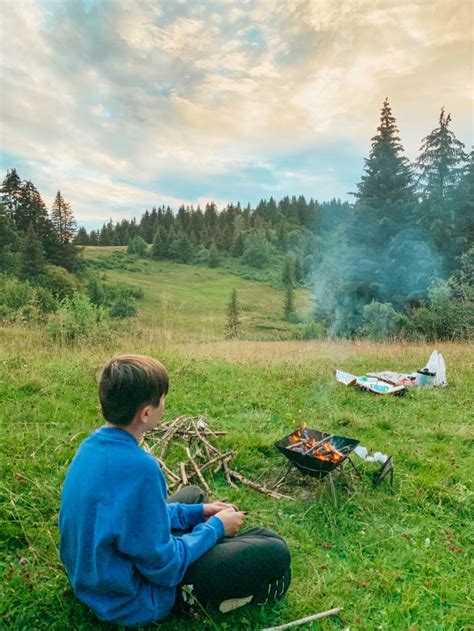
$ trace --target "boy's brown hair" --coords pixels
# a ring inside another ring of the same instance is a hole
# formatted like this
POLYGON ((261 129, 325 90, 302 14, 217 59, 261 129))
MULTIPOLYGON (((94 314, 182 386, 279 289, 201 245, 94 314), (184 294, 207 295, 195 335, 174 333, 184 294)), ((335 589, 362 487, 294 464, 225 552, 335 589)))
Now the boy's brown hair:
POLYGON ((136 413, 146 405, 158 406, 162 396, 168 394, 169 380, 166 368, 157 360, 151 357, 142 355, 115 355, 103 366, 99 380, 99 395, 103 417, 112 424, 125 426, 131 423, 136 413))

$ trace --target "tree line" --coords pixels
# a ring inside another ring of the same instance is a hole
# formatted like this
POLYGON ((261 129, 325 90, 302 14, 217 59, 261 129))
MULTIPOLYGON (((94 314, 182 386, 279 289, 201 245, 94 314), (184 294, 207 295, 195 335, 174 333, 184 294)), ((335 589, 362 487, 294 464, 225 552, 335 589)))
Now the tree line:
POLYGON ((363 332, 368 316, 401 321, 410 311, 425 306, 434 282, 463 276, 464 287, 468 282, 474 232, 474 152, 469 153, 450 128, 451 116, 442 108, 435 128, 422 139, 419 154, 414 164, 407 160, 390 103, 386 98, 381 109, 380 120, 352 203, 333 199, 325 203, 299 196, 263 199, 254 207, 233 203, 219 210, 212 201, 204 206, 182 206, 175 212, 168 206, 159 206, 145 211, 139 219, 105 222, 100 230, 77 229, 70 206, 58 192, 49 213, 39 193, 31 182, 22 182, 14 168, 8 172, 3 183, 0 216, 0 239, 3 244, 0 267, 4 271, 20 266, 19 276, 30 278, 45 260, 70 270, 74 269, 80 245, 127 245, 130 254, 189 263, 203 263, 216 268, 224 257, 235 257, 244 264, 257 268, 282 267, 282 284, 286 292, 285 315, 291 315, 293 308, 292 288, 299 283, 315 288, 315 317, 332 334, 349 336, 363 332))

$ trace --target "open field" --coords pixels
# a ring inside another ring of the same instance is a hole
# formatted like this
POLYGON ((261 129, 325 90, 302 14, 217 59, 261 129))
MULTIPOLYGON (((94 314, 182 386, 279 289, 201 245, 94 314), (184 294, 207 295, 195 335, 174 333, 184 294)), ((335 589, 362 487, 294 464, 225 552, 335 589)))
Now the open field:
MULTIPOLYGON (((109 283, 129 283, 141 287, 146 293, 139 303, 139 313, 135 323, 143 335, 145 331, 163 336, 174 343, 178 341, 206 341, 223 339, 227 307, 232 290, 236 289, 241 310, 243 337, 257 339, 289 338, 295 327, 283 319, 283 308, 284 292, 265 283, 247 279, 230 273, 224 268, 211 269, 205 266, 189 265, 141 258, 136 265, 143 271, 135 272, 125 269, 108 269, 100 270, 109 283)), ((309 315, 312 305, 312 293, 306 289, 296 289, 295 294, 295 305, 300 316, 309 315)), ((97 259, 124 249, 119 247, 101 248, 89 247, 85 249, 85 259, 97 259)))
MULTIPOLYGON (((0 567, 2 591, 0 624, 13 629, 106 629, 72 595, 57 555, 57 517, 61 484, 70 459, 82 439, 101 422, 97 409, 94 377, 99 364, 114 352, 129 350, 161 356, 171 371, 171 389, 167 402, 167 420, 181 414, 206 414, 214 427, 230 432, 222 440, 226 447, 238 450, 235 468, 254 480, 271 483, 285 465, 272 443, 304 421, 311 426, 358 439, 365 445, 394 455, 396 470, 394 492, 386 484, 374 490, 366 476, 362 482, 349 476, 348 485, 338 484, 339 508, 335 511, 327 485, 292 476, 284 492, 296 495, 298 502, 276 501, 245 488, 229 489, 219 474, 210 483, 216 498, 224 496, 249 511, 246 526, 264 525, 285 535, 293 552, 293 582, 286 600, 272 609, 245 609, 226 616, 209 611, 199 622, 177 617, 158 626, 171 631, 201 628, 253 630, 281 623, 336 606, 344 606, 343 617, 324 620, 313 628, 365 630, 373 629, 431 631, 470 629, 473 617, 469 559, 472 529, 470 506, 472 498, 472 347, 455 344, 439 345, 447 361, 449 386, 446 390, 412 391, 403 398, 379 398, 337 385, 330 374, 334 367, 361 372, 371 369, 412 369, 423 365, 432 347, 384 344, 337 342, 243 342, 169 345, 163 337, 122 337, 111 347, 88 346, 72 349, 50 347, 40 334, 6 328, 1 333, 2 460, 0 473, 2 546, 0 567)), ((374 465, 362 464, 367 475, 374 465)))

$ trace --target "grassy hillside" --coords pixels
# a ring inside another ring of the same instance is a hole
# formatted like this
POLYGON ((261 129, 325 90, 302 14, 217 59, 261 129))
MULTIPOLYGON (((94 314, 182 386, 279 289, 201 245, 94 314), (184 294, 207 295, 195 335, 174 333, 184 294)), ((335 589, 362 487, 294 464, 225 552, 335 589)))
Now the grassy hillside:
POLYGON ((184 343, 179 346, 125 336, 106 348, 94 346, 68 349, 51 347, 38 333, 10 329, 1 331, 2 458, 0 476, 1 501, 0 626, 13 629, 88 630, 110 628, 96 622, 91 614, 73 598, 58 557, 57 519, 60 489, 68 465, 80 441, 101 422, 97 409, 95 375, 100 364, 115 351, 133 350, 159 356, 171 370, 171 389, 167 402, 167 420, 181 414, 207 414, 214 427, 230 432, 222 439, 226 447, 238 450, 234 467, 252 479, 270 483, 281 473, 284 463, 272 443, 304 421, 314 427, 359 439, 366 446, 392 454, 396 462, 395 487, 372 488, 368 475, 374 468, 363 464, 364 481, 349 476, 347 483, 337 482, 339 506, 335 511, 327 485, 292 475, 284 492, 295 495, 297 502, 276 501, 245 488, 230 489, 219 474, 209 481, 217 499, 224 497, 249 511, 246 527, 261 525, 276 530, 286 537, 292 550, 294 578, 287 599, 273 608, 240 610, 226 616, 210 611, 198 621, 175 617, 158 628, 171 631, 201 628, 254 630, 278 624, 335 606, 344 606, 342 618, 326 619, 313 628, 341 630, 404 629, 437 631, 469 629, 473 618, 469 579, 469 549, 471 533, 472 434, 471 397, 473 379, 472 348, 451 343, 439 346, 447 361, 449 386, 446 390, 412 391, 403 398, 379 398, 337 385, 331 376, 334 366, 357 372, 380 368, 411 369, 424 365, 431 348, 424 346, 331 342, 286 342, 184 343))
MULTIPOLYGON (((204 266, 189 265, 148 259, 142 259, 127 267, 139 270, 121 269, 100 269, 110 283, 125 282, 140 286, 146 294, 139 304, 139 314, 136 322, 140 331, 163 332, 174 341, 189 340, 214 340, 223 338, 226 318, 226 311, 232 290, 236 288, 242 311, 242 325, 244 338, 270 339, 287 338, 294 334, 295 327, 283 319, 284 290, 274 288, 267 283, 250 280, 229 272, 227 268, 210 269, 204 266)), ((296 292, 296 310, 303 316, 311 312, 311 291, 299 288, 296 292)), ((86 247, 85 259, 100 259, 114 252, 126 250, 120 247, 86 247)), ((251 269, 242 268, 241 272, 252 273, 251 269)))

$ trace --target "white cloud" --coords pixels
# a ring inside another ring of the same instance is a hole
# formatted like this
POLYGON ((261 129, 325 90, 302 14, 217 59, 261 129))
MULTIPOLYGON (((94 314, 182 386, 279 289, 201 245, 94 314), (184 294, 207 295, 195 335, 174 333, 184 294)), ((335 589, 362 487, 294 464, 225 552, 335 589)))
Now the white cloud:
MULTIPOLYGON (((1 85, 2 143, 7 152, 30 164, 33 182, 49 196, 59 187, 72 203, 78 217, 136 208, 170 200, 194 202, 203 195, 182 193, 182 182, 187 178, 228 179, 231 191, 237 175, 264 164, 282 187, 327 190, 341 196, 354 184, 343 181, 336 173, 312 173, 296 166, 282 171, 273 166, 280 157, 326 146, 345 146, 366 154, 378 121, 378 113, 384 97, 389 95, 409 157, 414 158, 421 138, 435 126, 441 105, 453 113, 453 131, 467 143, 472 132, 470 101, 472 86, 471 3, 452 4, 451 0, 374 2, 370 0, 263 0, 214 4, 120 1, 84 6, 80 0, 60 3, 50 0, 26 0, 2 4, 1 85)), ((261 182, 262 195, 273 184, 261 182)), ((222 192, 216 187, 215 199, 222 199, 222 192)))

